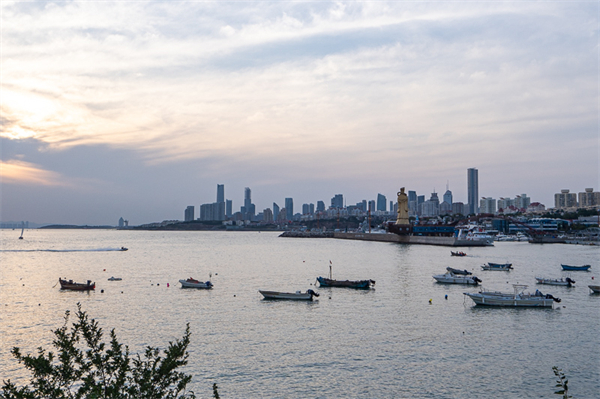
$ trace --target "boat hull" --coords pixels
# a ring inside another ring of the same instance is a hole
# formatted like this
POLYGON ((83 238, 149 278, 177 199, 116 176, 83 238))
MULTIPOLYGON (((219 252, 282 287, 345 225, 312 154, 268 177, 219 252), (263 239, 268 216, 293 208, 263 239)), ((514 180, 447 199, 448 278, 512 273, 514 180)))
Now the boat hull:
POLYGON ((259 290, 259 292, 263 295, 264 299, 283 300, 293 300, 308 301, 312 301, 314 296, 318 296, 318 294, 311 290, 309 290, 303 293, 301 292, 292 293, 282 292, 269 291, 259 290))
POLYGON ((589 271, 589 270, 591 267, 591 265, 577 266, 573 266, 561 264, 562 269, 568 271, 589 271))
POLYGON ((512 307, 553 307, 554 300, 550 298, 532 296, 527 295, 497 294, 473 293, 463 293, 470 297, 476 305, 481 306, 512 307))
POLYGON ((589 288, 593 293, 600 294, 600 285, 588 285, 589 288))
POLYGON ((569 287, 573 285, 573 283, 565 280, 560 279, 551 279, 537 278, 536 276, 536 282, 539 284, 549 285, 562 286, 569 286, 569 287))
POLYGON ((479 280, 474 277, 462 275, 456 275, 449 273, 441 275, 434 275, 433 277, 438 283, 451 284, 478 285, 479 280))
POLYGON ((369 289, 373 283, 376 283, 372 280, 359 280, 355 281, 347 280, 336 280, 320 277, 316 278, 321 287, 338 287, 360 289, 369 289))
POLYGON ((193 281, 183 280, 179 280, 182 286, 182 288, 187 288, 206 289, 210 289, 214 286, 213 285, 210 281, 205 282, 193 281))
POLYGON ((83 291, 87 291, 94 290, 95 288, 95 281, 93 284, 90 280, 86 283, 78 283, 74 282, 71 280, 65 280, 59 279, 60 285, 61 285, 61 289, 66 290, 83 291))

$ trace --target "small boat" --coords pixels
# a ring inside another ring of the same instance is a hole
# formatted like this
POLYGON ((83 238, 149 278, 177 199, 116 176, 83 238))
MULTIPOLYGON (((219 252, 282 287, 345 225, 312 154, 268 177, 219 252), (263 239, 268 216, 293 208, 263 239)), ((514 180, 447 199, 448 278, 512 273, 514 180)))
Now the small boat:
POLYGON ((588 285, 589 289, 595 294, 600 294, 600 286, 598 285, 588 285))
POLYGON ((123 279, 119 277, 110 276, 112 277, 108 278, 108 281, 120 281, 123 279))
POLYGON ((450 267, 447 267, 446 270, 451 273, 457 275, 472 275, 472 273, 466 270, 455 269, 450 267))
POLYGON ((19 239, 23 239, 24 229, 24 224, 23 222, 21 234, 19 237, 19 239))
POLYGON ((572 287, 575 283, 575 281, 568 277, 564 279, 563 278, 557 279, 543 278, 539 277, 535 277, 537 283, 539 284, 552 285, 565 286, 572 287))
POLYGON ((464 295, 468 296, 473 300, 476 305, 485 306, 514 307, 553 307, 554 302, 561 302, 560 298, 556 298, 549 294, 545 295, 538 290, 533 294, 522 292, 528 287, 527 285, 513 284, 514 293, 506 293, 487 291, 481 291, 477 293, 464 293, 464 295))
POLYGON ((126 251, 129 249, 125 247, 121 247, 120 250, 121 251, 126 251))
POLYGON ((178 281, 182 284, 182 288, 192 288, 209 289, 213 287, 213 285, 210 281, 202 282, 198 280, 194 279, 190 277, 191 278, 189 278, 185 280, 181 279, 178 281))
POLYGON ((466 253, 461 251, 456 251, 458 252, 451 251, 451 256, 458 256, 462 257, 463 256, 467 256, 467 254, 466 253))
POLYGON ((87 283, 77 283, 72 281, 74 280, 68 280, 59 278, 60 286, 61 284, 61 289, 68 290, 87 291, 96 289, 95 288, 95 283, 91 282, 91 280, 87 280, 87 283))
POLYGON ((292 300, 312 300, 314 296, 318 297, 320 295, 311 289, 310 289, 305 292, 297 291, 294 293, 278 292, 272 291, 268 291, 258 290, 263 295, 264 299, 269 299, 292 300))
POLYGON ((561 266, 563 270, 574 271, 588 271, 591 267, 591 265, 576 266, 572 266, 563 264, 561 264, 561 266))
POLYGON ((460 284, 464 284, 477 285, 483 281, 475 276, 472 276, 457 274, 450 273, 450 272, 442 275, 434 275, 433 277, 437 282, 441 283, 460 284))
POLYGON ((337 280, 321 277, 317 277, 318 282, 321 287, 340 287, 360 289, 367 289, 371 288, 371 285, 375 285, 375 280, 337 280))
POLYGON ((486 264, 481 266, 483 271, 484 270, 491 270, 508 271, 512 269, 512 264, 510 263, 501 264, 489 262, 486 264))

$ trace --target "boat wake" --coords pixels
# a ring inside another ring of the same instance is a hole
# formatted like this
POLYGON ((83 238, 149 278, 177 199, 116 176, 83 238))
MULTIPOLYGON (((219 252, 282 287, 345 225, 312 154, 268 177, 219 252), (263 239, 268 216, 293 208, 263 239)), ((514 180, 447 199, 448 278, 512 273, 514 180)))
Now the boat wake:
POLYGON ((127 249, 123 247, 119 248, 106 248, 84 249, 29 249, 7 250, 0 250, 0 252, 98 252, 121 251, 126 251, 127 249))

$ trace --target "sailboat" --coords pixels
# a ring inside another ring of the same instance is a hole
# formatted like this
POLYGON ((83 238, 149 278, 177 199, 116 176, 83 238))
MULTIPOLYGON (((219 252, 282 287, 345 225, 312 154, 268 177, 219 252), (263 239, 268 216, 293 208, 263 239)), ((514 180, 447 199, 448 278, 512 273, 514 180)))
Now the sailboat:
POLYGON ((24 223, 22 223, 22 229, 21 234, 19 238, 19 239, 23 239, 24 227, 24 223))

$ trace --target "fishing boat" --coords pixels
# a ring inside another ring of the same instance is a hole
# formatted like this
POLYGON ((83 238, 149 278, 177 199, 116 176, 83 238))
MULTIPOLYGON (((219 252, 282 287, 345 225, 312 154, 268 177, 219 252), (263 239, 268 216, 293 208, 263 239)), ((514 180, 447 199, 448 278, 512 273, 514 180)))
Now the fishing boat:
POLYGON ((376 285, 374 280, 337 280, 321 277, 317 277, 318 282, 321 287, 340 287, 360 289, 369 289, 372 285, 376 285))
POLYGON ((575 283, 575 281, 568 277, 564 279, 563 278, 557 279, 535 277, 537 283, 540 284, 550 285, 565 286, 572 287, 575 283))
POLYGON ((185 280, 181 279, 178 281, 182 284, 182 288, 193 288, 206 289, 210 289, 214 286, 213 285, 210 281, 202 282, 191 277, 185 280))
POLYGON ((60 286, 61 284, 61 289, 68 290, 85 291, 94 290, 95 288, 95 282, 90 282, 92 281, 88 279, 86 283, 77 283, 72 280, 68 280, 59 278, 60 286))
POLYGON ((314 296, 318 297, 320 295, 311 289, 310 289, 305 292, 297 291, 293 293, 270 291, 258 290, 263 295, 264 299, 292 300, 305 300, 312 301, 314 296))
POLYGON ((600 294, 600 285, 588 285, 589 289, 593 292, 591 293, 600 294))
POLYGON ((108 281, 120 281, 123 279, 119 277, 110 276, 112 277, 108 278, 108 281))
POLYGON ((462 284, 477 285, 483 281, 475 276, 471 276, 458 274, 454 274, 449 272, 442 275, 434 275, 433 277, 437 282, 441 283, 458 284, 462 284))
POLYGON ((486 264, 481 266, 483 271, 484 270, 489 270, 508 271, 512 269, 513 269, 511 263, 500 264, 496 263, 489 262, 486 264))
POLYGON ((451 256, 457 256, 461 257, 463 256, 467 256, 467 254, 466 253, 461 251, 456 251, 458 252, 451 251, 451 256))
POLYGON ((561 266, 563 270, 572 271, 588 271, 591 267, 591 265, 575 266, 561 264, 561 266))
POLYGON ((560 298, 556 298, 549 294, 545 295, 538 290, 533 294, 522 292, 529 286, 518 284, 513 284, 514 293, 506 293, 491 291, 481 291, 477 293, 464 293, 464 295, 469 296, 476 305, 485 306, 512 307, 553 307, 553 302, 561 302, 560 298))
POLYGON ((455 269, 450 267, 447 267, 446 270, 451 273, 457 275, 472 275, 472 273, 466 270, 455 269))
POLYGON ((23 222, 22 224, 22 228, 21 235, 17 238, 22 239, 23 239, 24 229, 25 226, 23 222))

